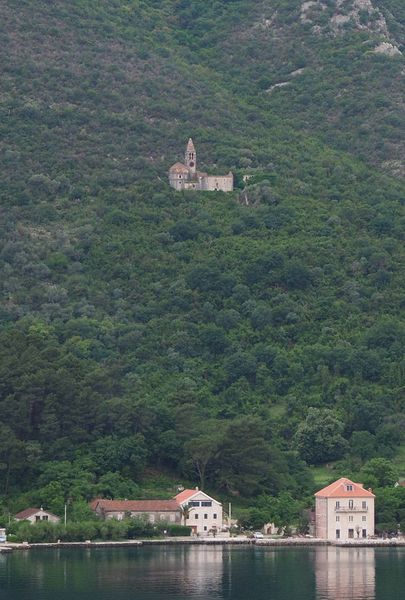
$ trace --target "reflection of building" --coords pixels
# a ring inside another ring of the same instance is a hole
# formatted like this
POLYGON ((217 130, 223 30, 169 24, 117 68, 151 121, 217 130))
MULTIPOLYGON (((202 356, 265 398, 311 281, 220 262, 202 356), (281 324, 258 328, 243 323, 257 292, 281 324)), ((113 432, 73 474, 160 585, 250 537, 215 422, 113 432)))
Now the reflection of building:
POLYGON ((32 523, 43 521, 48 521, 54 523, 59 523, 61 518, 48 511, 46 511, 42 508, 29 508, 16 514, 14 518, 18 521, 26 520, 32 523))
POLYGON ((316 502, 316 536, 323 539, 334 540, 345 540, 364 538, 374 535, 374 494, 370 491, 363 488, 362 484, 355 483, 346 478, 341 478, 315 494, 316 502))
POLYGON ((187 489, 179 493, 175 498, 181 507, 187 507, 187 512, 185 522, 186 525, 191 527, 192 531, 202 535, 206 535, 210 532, 215 533, 223 529, 223 517, 222 504, 197 488, 195 489, 187 489))
POLYGON ((364 600, 374 600, 375 596, 375 549, 369 548, 317 547, 315 554, 315 569, 317 597, 327 600, 350 600, 360 598, 364 600))
POLYGON ((221 191, 228 192, 233 190, 233 175, 230 171, 227 175, 211 176, 206 173, 197 170, 197 154, 192 139, 190 138, 187 145, 185 155, 185 159, 184 163, 177 162, 169 169, 169 182, 171 187, 178 191, 181 190, 221 191))

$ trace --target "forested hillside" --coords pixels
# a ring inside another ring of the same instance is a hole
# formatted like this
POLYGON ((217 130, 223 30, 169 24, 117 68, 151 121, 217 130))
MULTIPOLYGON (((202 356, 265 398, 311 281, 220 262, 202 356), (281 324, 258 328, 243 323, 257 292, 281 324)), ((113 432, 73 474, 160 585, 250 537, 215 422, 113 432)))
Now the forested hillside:
POLYGON ((334 462, 331 478, 342 472, 365 477, 373 485, 382 483, 370 459, 390 459, 403 470, 405 362, 405 302, 403 81, 404 5, 400 0, 302 2, 298 0, 98 0, 54 0, 6 0, 0 4, 0 213, 0 469, 0 490, 4 511, 39 503, 59 513, 69 498, 75 506, 99 494, 109 497, 138 497, 173 493, 178 483, 198 484, 223 497, 254 504, 258 496, 288 494, 299 500, 314 490, 311 466, 334 462), (233 169, 238 188, 232 193, 173 192, 166 181, 169 166, 181 159, 188 137, 194 138, 200 167, 212 172, 233 169), (252 176, 244 190, 243 175, 252 176))

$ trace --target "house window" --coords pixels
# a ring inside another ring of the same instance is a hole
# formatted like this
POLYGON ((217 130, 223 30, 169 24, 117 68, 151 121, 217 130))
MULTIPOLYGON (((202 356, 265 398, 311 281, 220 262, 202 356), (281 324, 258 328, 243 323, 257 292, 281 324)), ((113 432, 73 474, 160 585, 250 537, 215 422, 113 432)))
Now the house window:
POLYGON ((338 509, 340 508, 340 501, 336 501, 335 508, 338 509))
POLYGON ((367 531, 368 530, 364 529, 362 531, 362 537, 365 538, 367 537, 367 531))
POLYGON ((194 517, 197 521, 199 517, 199 515, 197 514, 195 514, 194 517))
POLYGON ((190 501, 189 504, 189 506, 193 507, 197 507, 200 506, 200 502, 198 501, 190 501))
POLYGON ((210 501, 202 501, 201 504, 201 506, 206 507, 210 507, 212 506, 212 502, 210 501))
POLYGON ((336 516, 336 522, 339 522, 340 520, 340 516, 336 516))
POLYGON ((213 519, 217 519, 217 515, 215 512, 213 515, 213 519))
POLYGON ((41 517, 38 515, 35 516, 35 521, 37 522, 41 520, 41 517))
POLYGON ((340 539, 340 529, 336 529, 336 539, 340 539))
POLYGON ((367 519, 367 517, 366 516, 362 516, 362 520, 364 523, 367 519))
POLYGON ((350 528, 349 530, 348 528, 348 537, 350 538, 354 538, 354 529, 350 528))
POLYGON ((353 522, 353 517, 351 514, 349 517, 349 522, 353 522))
POLYGON ((207 531, 208 527, 207 529, 207 526, 204 526, 204 531, 207 531))
POLYGON ((352 509, 353 507, 353 500, 349 500, 349 509, 352 509))
POLYGON ((43 521, 48 521, 49 519, 50 518, 46 515, 45 514, 42 518, 43 521))
POLYGON ((366 501, 362 501, 362 508, 365 509, 367 508, 367 503, 366 501))
POLYGON ((208 519, 208 515, 206 512, 204 515, 204 519, 208 519))
POLYGON ((160 520, 163 521, 165 520, 165 514, 160 514, 160 520))
POLYGON ((346 487, 347 491, 353 491, 353 486, 351 485, 347 485, 346 487))

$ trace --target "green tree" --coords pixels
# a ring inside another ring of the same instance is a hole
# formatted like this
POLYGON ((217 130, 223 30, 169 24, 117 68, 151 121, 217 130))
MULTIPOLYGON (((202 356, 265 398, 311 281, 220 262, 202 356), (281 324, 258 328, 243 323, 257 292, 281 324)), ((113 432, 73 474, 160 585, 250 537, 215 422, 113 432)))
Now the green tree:
POLYGON ((309 408, 305 421, 299 424, 294 439, 294 443, 301 457, 307 462, 311 464, 318 464, 341 458, 348 448, 348 444, 343 436, 344 424, 332 410, 328 409, 309 408))
POLYGON ((382 458, 373 458, 364 465, 361 471, 361 476, 366 487, 392 487, 398 480, 398 472, 394 465, 389 460, 382 458))

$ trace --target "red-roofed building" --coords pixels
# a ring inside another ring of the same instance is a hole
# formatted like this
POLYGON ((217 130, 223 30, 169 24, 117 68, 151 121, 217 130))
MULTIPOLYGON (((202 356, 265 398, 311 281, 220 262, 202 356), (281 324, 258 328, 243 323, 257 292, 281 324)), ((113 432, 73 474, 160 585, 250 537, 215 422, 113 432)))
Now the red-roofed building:
POLYGON ((184 525, 190 526, 194 534, 204 535, 221 531, 223 527, 223 515, 222 504, 196 487, 195 489, 186 489, 177 494, 174 499, 182 508, 184 525))
POLYGON ((61 518, 48 511, 46 511, 42 508, 29 508, 22 511, 18 513, 14 516, 15 520, 20 521, 25 520, 29 521, 33 523, 41 521, 48 521, 54 523, 59 523, 61 518))
POLYGON ((116 518, 114 519, 121 520, 128 516, 133 517, 143 517, 152 523, 162 521, 170 523, 181 523, 181 510, 179 504, 174 500, 117 500, 95 499, 90 504, 91 508, 100 516, 107 519, 116 518))
POLYGON ((364 489, 362 484, 354 482, 346 478, 341 478, 315 494, 316 504, 316 536, 323 539, 344 541, 352 539, 367 538, 374 535, 374 494, 369 490, 364 489))
POLYGON ((221 503, 200 490, 196 488, 183 490, 171 500, 109 500, 98 498, 90 502, 90 507, 101 517, 107 519, 115 518, 121 520, 128 516, 133 517, 144 517, 150 522, 155 523, 161 521, 172 523, 180 523, 190 527, 195 534, 204 535, 213 534, 222 530, 223 524, 223 513, 221 503))

